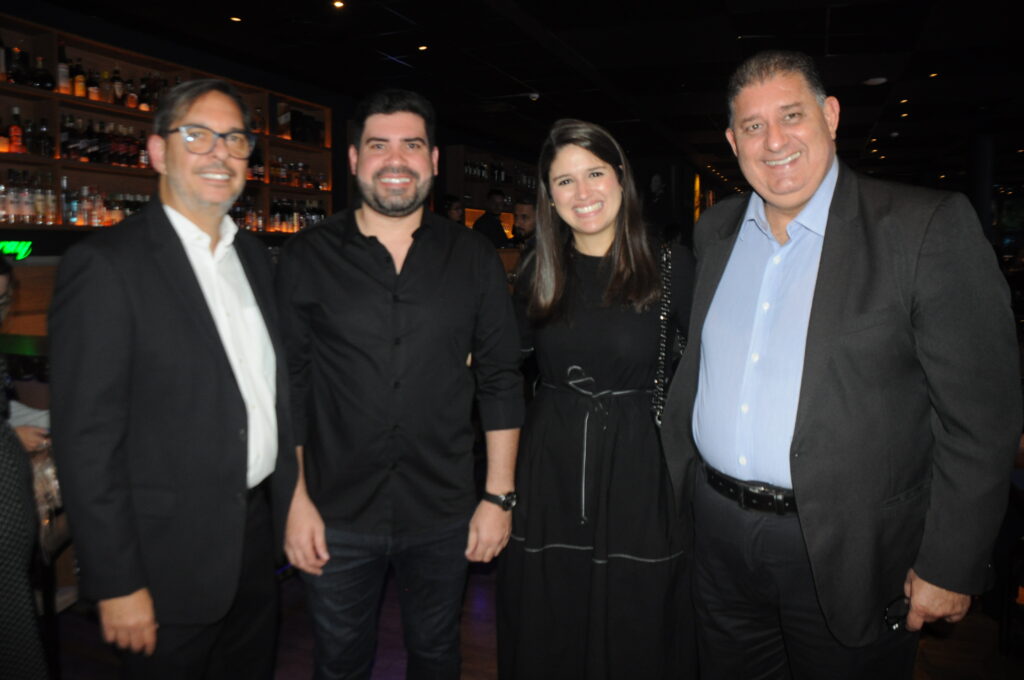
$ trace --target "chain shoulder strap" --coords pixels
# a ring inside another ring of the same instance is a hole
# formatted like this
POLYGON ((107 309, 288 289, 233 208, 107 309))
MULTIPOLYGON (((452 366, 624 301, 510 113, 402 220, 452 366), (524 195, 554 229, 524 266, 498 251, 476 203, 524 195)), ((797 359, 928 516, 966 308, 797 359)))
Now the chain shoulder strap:
POLYGON ((668 324, 671 313, 672 269, 671 249, 668 244, 664 244, 661 249, 660 267, 662 288, 659 306, 659 342, 656 372, 652 397, 652 412, 656 425, 660 428, 666 398, 667 382, 668 342, 668 324))

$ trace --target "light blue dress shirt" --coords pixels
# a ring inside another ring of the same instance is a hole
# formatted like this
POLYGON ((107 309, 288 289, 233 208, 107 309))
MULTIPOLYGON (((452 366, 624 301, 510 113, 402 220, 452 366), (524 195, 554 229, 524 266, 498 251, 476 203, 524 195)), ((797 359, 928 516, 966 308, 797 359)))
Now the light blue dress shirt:
POLYGON ((752 194, 730 257, 710 307, 702 330, 700 373, 693 419, 694 439, 704 460, 713 468, 735 478, 791 488, 790 451, 801 385, 807 330, 826 225, 839 169, 834 160, 822 183, 799 215, 787 227, 789 241, 783 246, 772 235, 761 196, 752 194))

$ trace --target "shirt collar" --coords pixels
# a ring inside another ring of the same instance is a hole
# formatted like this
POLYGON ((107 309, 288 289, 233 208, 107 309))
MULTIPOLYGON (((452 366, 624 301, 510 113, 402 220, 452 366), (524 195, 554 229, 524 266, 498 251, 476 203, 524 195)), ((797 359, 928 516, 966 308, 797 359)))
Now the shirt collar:
MULTIPOLYGON (((163 204, 166 215, 182 243, 186 246, 193 245, 200 246, 209 251, 211 237, 197 225, 171 206, 163 204)), ((232 246, 238 229, 234 221, 226 214, 221 221, 218 243, 214 253, 215 258, 232 246)))
MULTIPOLYGON (((796 224, 820 236, 824 236, 828 220, 830 206, 838 176, 838 159, 834 157, 833 162, 821 183, 804 208, 794 219, 791 224, 796 224)), ((755 227, 768 238, 772 238, 769 224, 765 212, 764 201, 756 192, 752 192, 741 226, 739 238, 744 238, 751 226, 755 227)))
MULTIPOLYGON (((339 223, 343 239, 350 241, 360 239, 365 240, 367 237, 363 235, 358 226, 355 214, 355 209, 348 209, 344 214, 339 223)), ((425 233, 429 232, 433 227, 436 218, 438 218, 424 206, 420 225, 412 234, 413 239, 418 239, 425 233)))

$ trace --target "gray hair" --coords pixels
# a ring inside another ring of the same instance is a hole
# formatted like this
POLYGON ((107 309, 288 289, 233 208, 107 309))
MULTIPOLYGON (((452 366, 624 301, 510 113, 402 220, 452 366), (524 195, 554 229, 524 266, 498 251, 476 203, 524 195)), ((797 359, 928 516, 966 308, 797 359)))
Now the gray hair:
POLYGON ((780 74, 792 73, 802 75, 807 83, 810 90, 820 105, 824 104, 827 95, 818 70, 812 58, 803 53, 793 51, 770 50, 760 52, 745 60, 733 73, 728 82, 727 96, 729 111, 729 126, 733 124, 733 105, 741 90, 750 85, 764 82, 780 74))

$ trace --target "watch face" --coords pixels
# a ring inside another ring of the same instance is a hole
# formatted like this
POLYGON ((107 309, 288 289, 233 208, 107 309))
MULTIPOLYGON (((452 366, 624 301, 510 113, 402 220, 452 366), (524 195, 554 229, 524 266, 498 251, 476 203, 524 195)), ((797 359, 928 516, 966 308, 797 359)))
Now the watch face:
POLYGON ((505 495, 502 500, 501 507, 505 510, 509 510, 516 506, 518 499, 517 493, 513 491, 505 495))

